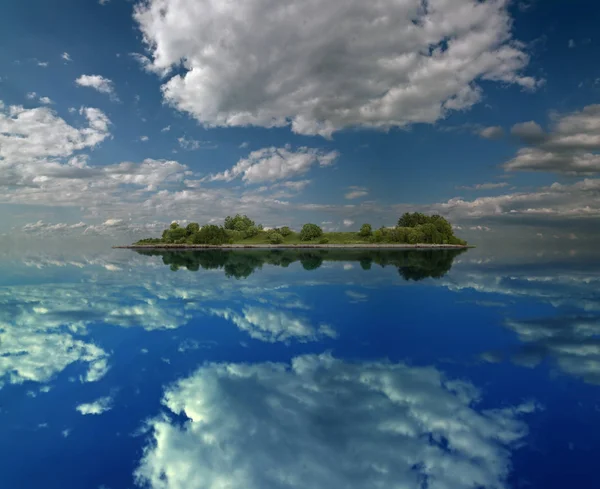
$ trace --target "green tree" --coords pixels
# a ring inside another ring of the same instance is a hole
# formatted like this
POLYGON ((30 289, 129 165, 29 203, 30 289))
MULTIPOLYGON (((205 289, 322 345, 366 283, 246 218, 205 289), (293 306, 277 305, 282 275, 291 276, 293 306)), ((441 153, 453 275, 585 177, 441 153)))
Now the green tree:
POLYGON ((172 222, 170 226, 170 229, 173 230, 178 228, 179 226, 180 225, 176 222, 172 222))
POLYGON ((292 234, 292 232, 290 228, 286 226, 285 226, 281 228, 277 231, 284 237, 286 237, 292 234))
POLYGON ((224 228, 230 230, 235 230, 245 232, 250 226, 255 226, 255 222, 253 221, 245 215, 236 214, 234 217, 230 216, 226 216, 224 223, 224 228))
POLYGON ((309 223, 303 225, 300 234, 300 239, 303 241, 309 241, 318 238, 322 236, 323 232, 321 228, 315 224, 309 223))
POLYGON ((270 232, 267 236, 268 241, 272 244, 279 244, 283 243, 284 239, 284 237, 278 232, 270 232))
POLYGON ((372 234, 372 227, 370 224, 366 223, 362 225, 359 232, 359 236, 364 237, 370 237, 372 234))
POLYGON ((221 245, 228 242, 229 238, 224 228, 214 225, 205 225, 196 233, 192 237, 192 241, 194 244, 198 244, 221 245))
POLYGON ((189 236, 199 231, 200 229, 200 227, 198 223, 192 222, 193 223, 189 223, 186 227, 186 229, 188 236, 189 236))

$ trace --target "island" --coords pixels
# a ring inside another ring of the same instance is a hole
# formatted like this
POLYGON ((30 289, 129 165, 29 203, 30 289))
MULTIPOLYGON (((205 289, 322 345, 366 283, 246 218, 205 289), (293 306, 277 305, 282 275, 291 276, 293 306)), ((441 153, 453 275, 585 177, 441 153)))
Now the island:
POLYGON ((393 248, 462 249, 470 247, 467 242, 455 236, 452 225, 441 215, 428 215, 418 212, 410 213, 406 212, 400 217, 395 226, 375 229, 368 223, 363 224, 358 231, 334 232, 324 232, 320 226, 312 223, 304 224, 300 230, 296 231, 287 226, 276 228, 268 228, 256 223, 245 215, 226 216, 223 225, 208 224, 203 226, 193 222, 181 227, 178 222, 173 222, 170 227, 164 230, 160 238, 144 238, 131 245, 115 246, 113 248, 154 249, 225 248, 231 249, 242 248, 393 248))

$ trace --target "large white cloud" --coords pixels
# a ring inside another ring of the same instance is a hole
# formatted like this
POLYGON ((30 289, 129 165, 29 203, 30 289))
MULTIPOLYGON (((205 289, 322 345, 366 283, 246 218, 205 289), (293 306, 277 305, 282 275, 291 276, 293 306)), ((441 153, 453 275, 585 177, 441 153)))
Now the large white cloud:
POLYGON ((254 125, 268 127, 289 125, 296 133, 329 136, 335 131, 352 125, 386 128, 420 122, 433 123, 451 111, 467 109, 481 99, 480 80, 516 84, 527 89, 534 89, 539 82, 520 73, 530 61, 523 44, 513 40, 507 0, 427 0, 388 1, 336 0, 326 2, 310 0, 295 3, 253 0, 240 3, 211 0, 151 0, 137 4, 134 15, 153 58, 142 61, 147 70, 166 73, 182 64, 186 72, 171 77, 162 87, 164 98, 175 107, 191 114, 207 126, 235 126, 254 125))
POLYGON ((480 393, 469 382, 448 380, 435 368, 421 368, 383 362, 351 364, 326 355, 296 356, 291 365, 270 363, 254 364, 209 364, 167 389, 163 402, 168 411, 188 418, 183 424, 171 421, 167 415, 149 421, 151 440, 136 471, 137 481, 154 489, 239 488, 249 489, 304 488, 427 487, 431 489, 472 489, 478 487, 504 489, 510 470, 510 448, 525 436, 528 429, 518 414, 534 409, 531 405, 492 410, 477 410, 480 393))

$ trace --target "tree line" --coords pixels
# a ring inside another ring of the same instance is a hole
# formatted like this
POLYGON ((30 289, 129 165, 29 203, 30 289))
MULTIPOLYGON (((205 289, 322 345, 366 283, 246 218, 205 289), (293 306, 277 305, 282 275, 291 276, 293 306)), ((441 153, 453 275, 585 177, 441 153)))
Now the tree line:
MULTIPOLYGON (((137 244, 196 244, 219 245, 242 242, 257 237, 262 241, 272 244, 282 244, 290 237, 292 241, 310 242, 323 244, 328 243, 333 233, 324 233, 321 227, 313 223, 304 224, 298 234, 287 226, 266 230, 262 224, 257 224, 246 215, 237 214, 233 216, 227 216, 222 226, 211 224, 201 226, 197 223, 193 222, 184 227, 175 222, 162 232, 161 238, 149 238, 140 240, 137 244)), ((363 224, 357 233, 344 233, 361 242, 376 243, 466 245, 465 241, 455 236, 451 224, 442 216, 435 214, 431 216, 416 212, 411 214, 407 212, 400 217, 395 227, 382 227, 374 231, 370 223, 363 224)))

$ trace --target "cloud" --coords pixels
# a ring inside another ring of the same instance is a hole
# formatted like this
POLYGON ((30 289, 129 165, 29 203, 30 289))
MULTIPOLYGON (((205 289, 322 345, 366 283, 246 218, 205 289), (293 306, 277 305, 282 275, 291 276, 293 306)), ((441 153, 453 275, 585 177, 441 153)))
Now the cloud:
POLYGON ((147 142, 149 139, 149 137, 145 135, 144 135, 140 137, 140 141, 143 142, 147 142))
POLYGON ((38 61, 37 64, 38 66, 43 67, 44 67, 44 68, 49 66, 49 63, 48 62, 44 62, 38 61))
POLYGON ((74 81, 79 86, 92 88, 96 90, 101 93, 108 94, 112 99, 117 100, 113 82, 111 80, 100 75, 82 75, 74 81))
POLYGON ((320 340, 327 337, 336 338, 337 334, 330 325, 322 324, 317 327, 310 325, 307 319, 296 317, 288 312, 252 306, 244 308, 241 314, 229 309, 211 309, 206 312, 233 322, 239 329, 248 333, 253 339, 271 343, 280 342, 288 343, 291 339, 302 343, 320 340))
POLYGON ((508 488, 511 450, 527 435, 527 427, 520 417, 536 408, 532 404, 500 409, 478 410, 480 394, 472 384, 447 378, 433 367, 420 368, 386 362, 348 363, 326 354, 295 357, 290 365, 278 363, 238 364, 230 363, 208 364, 167 389, 162 402, 169 413, 146 422, 151 437, 135 474, 138 484, 157 489, 240 487, 251 489, 281 487, 302 488, 428 487, 432 489, 485 487, 508 488), (183 423, 171 419, 173 415, 183 416, 183 423))
POLYGON ((22 229, 25 233, 38 234, 53 234, 57 232, 61 234, 66 233, 66 234, 76 230, 81 230, 87 227, 86 223, 82 222, 71 224, 64 223, 50 224, 44 223, 41 219, 35 223, 29 223, 24 225, 22 229))
POLYGON ((492 126, 490 127, 486 127, 479 131, 479 135, 484 138, 494 140, 501 139, 504 135, 504 131, 502 127, 498 126, 492 126))
POLYGON ((510 132, 528 146, 520 149, 515 157, 503 165, 505 169, 511 171, 541 171, 583 175, 590 175, 600 172, 600 157, 597 153, 600 149, 600 105, 589 105, 578 111, 563 115, 551 114, 552 121, 549 132, 545 132, 540 125, 533 121, 516 124, 510 132))
POLYGON ((112 402, 113 402, 111 397, 102 397, 91 403, 86 403, 78 405, 75 410, 79 411, 82 415, 99 415, 103 413, 112 409, 112 402))
POLYGON ((37 97, 37 93, 35 92, 29 92, 26 94, 26 98, 30 100, 32 100, 36 98, 37 97))
POLYGON ((249 142, 245 141, 246 142, 242 142, 239 146, 240 149, 244 149, 248 147, 249 146, 249 142))
POLYGON ((172 126, 168 125, 164 127, 161 130, 161 132, 166 132, 170 131, 171 127, 172 126))
POLYGON ((571 48, 575 48, 576 46, 576 44, 574 40, 573 39, 569 39, 568 43, 568 47, 571 48))
POLYGON ((203 2, 200 9, 196 0, 163 1, 153 0, 137 4, 134 14, 150 54, 144 68, 165 74, 183 66, 183 74, 173 74, 162 86, 163 98, 177 109, 189 113, 206 126, 246 126, 279 127, 289 125, 298 134, 330 136, 333 132, 352 126, 381 128, 401 127, 416 123, 433 123, 454 111, 467 110, 482 98, 481 81, 516 85, 528 90, 535 89, 541 81, 521 73, 530 61, 523 45, 512 38, 512 21, 505 1, 457 0, 453 2, 429 2, 426 7, 419 1, 366 3, 361 0, 335 0, 327 3, 303 2, 293 8, 263 0, 251 0, 240 5, 203 2))
POLYGON ((39 102, 46 105, 50 105, 54 103, 49 97, 40 97, 39 102))
POLYGON ((69 62, 72 61, 70 54, 67 52, 63 52, 61 56, 61 57, 65 62, 69 62))
POLYGON ((181 148, 188 151, 192 151, 200 149, 214 149, 218 147, 209 141, 201 141, 192 139, 188 139, 184 136, 180 137, 177 140, 181 148))
POLYGON ((345 194, 345 198, 349 200, 355 199, 369 195, 368 194, 368 189, 365 187, 352 186, 347 188, 350 191, 345 194))
POLYGON ((469 190, 489 190, 507 187, 510 185, 506 182, 497 182, 493 183, 487 183, 477 184, 470 186, 463 186, 457 187, 458 189, 469 190))
POLYGON ((270 147, 251 152, 248 157, 240 160, 234 167, 219 174, 211 175, 208 179, 212 181, 231 181, 239 177, 244 181, 249 184, 288 179, 305 174, 312 166, 317 165, 323 167, 332 165, 339 156, 337 151, 326 152, 313 148, 301 147, 294 151, 287 146, 282 148, 270 147))
POLYGON ((438 204, 429 207, 433 211, 440 212, 454 220, 491 218, 523 223, 535 220, 539 224, 555 222, 564 222, 565 219, 581 221, 583 226, 587 226, 581 219, 595 219, 600 217, 600 179, 585 179, 572 184, 555 183, 531 192, 519 192, 490 197, 480 197, 470 201, 459 198, 454 198, 445 203, 438 204))
MULTIPOLYGON (((89 126, 79 129, 71 126, 50 109, 45 107, 26 109, 21 106, 11 106, 4 110, 4 106, 0 103, 0 167, 3 173, 0 177, 0 184, 7 182, 16 183, 13 178, 18 173, 22 173, 26 170, 22 165, 28 166, 32 164, 38 167, 44 164, 52 165, 52 158, 67 157, 80 150, 94 147, 108 137, 110 121, 102 111, 92 108, 80 108, 80 114, 86 118, 89 126)), ((35 182, 36 175, 30 175, 31 183, 35 182)), ((74 167, 81 162, 73 162, 74 167)))
POLYGON ((104 6, 105 5, 109 3, 111 1, 109 0, 98 0, 99 4, 104 6))
POLYGON ((355 222, 349 219, 345 219, 344 221, 343 219, 343 225, 346 227, 352 226, 354 223, 355 222))

